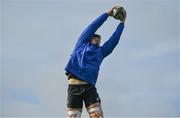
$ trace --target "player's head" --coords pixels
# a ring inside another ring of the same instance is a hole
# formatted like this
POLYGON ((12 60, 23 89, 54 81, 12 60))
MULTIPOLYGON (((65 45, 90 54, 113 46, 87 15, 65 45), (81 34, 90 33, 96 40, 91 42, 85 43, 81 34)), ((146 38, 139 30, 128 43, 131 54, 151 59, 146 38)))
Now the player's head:
POLYGON ((101 36, 97 34, 94 34, 91 39, 90 42, 90 43, 99 47, 100 45, 101 40, 101 36))

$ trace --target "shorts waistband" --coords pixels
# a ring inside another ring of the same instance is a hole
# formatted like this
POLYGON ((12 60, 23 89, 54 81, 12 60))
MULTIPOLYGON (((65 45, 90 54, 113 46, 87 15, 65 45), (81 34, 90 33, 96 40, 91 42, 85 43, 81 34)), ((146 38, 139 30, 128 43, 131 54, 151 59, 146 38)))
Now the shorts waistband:
POLYGON ((94 87, 96 86, 91 84, 87 83, 89 84, 68 84, 69 87, 92 87, 90 86, 94 87))

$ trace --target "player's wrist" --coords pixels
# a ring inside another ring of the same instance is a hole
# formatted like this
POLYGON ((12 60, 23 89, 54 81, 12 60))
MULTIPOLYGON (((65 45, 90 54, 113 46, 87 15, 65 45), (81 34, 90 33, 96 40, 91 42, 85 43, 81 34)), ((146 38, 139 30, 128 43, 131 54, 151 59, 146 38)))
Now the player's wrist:
POLYGON ((125 23, 126 18, 122 19, 124 20, 120 20, 120 23, 125 23))
POLYGON ((107 15, 111 17, 113 16, 113 14, 108 12, 107 11, 107 15))
POLYGON ((108 16, 112 17, 113 15, 113 8, 115 7, 112 8, 108 11, 107 12, 108 16))

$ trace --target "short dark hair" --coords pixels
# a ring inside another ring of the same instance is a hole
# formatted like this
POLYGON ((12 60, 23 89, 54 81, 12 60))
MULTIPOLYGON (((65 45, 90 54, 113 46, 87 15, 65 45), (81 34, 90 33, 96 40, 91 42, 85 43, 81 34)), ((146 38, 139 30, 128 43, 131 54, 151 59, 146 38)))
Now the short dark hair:
POLYGON ((100 38, 102 36, 98 34, 93 34, 92 38, 96 37, 100 38))

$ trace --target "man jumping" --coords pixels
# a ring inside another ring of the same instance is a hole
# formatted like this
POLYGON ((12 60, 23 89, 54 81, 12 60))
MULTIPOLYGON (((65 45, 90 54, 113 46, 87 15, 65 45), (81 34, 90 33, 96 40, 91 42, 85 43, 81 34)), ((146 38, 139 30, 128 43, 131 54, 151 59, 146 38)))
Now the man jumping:
POLYGON ((83 31, 78 40, 69 60, 68 63, 65 68, 66 74, 68 77, 68 90, 67 105, 68 109, 67 116, 69 118, 77 118, 81 117, 83 102, 84 101, 87 110, 90 118, 103 118, 103 112, 101 106, 101 101, 96 89, 95 85, 98 77, 98 74, 101 63, 105 57, 106 57, 111 53, 118 43, 120 39, 120 37, 124 28, 124 23, 126 18, 126 14, 125 9, 122 13, 123 19, 121 19, 115 31, 109 39, 101 46, 100 45, 101 40, 101 36, 95 33, 100 26, 106 21, 109 16, 113 16, 113 8, 110 10, 102 14, 97 18, 83 31))

